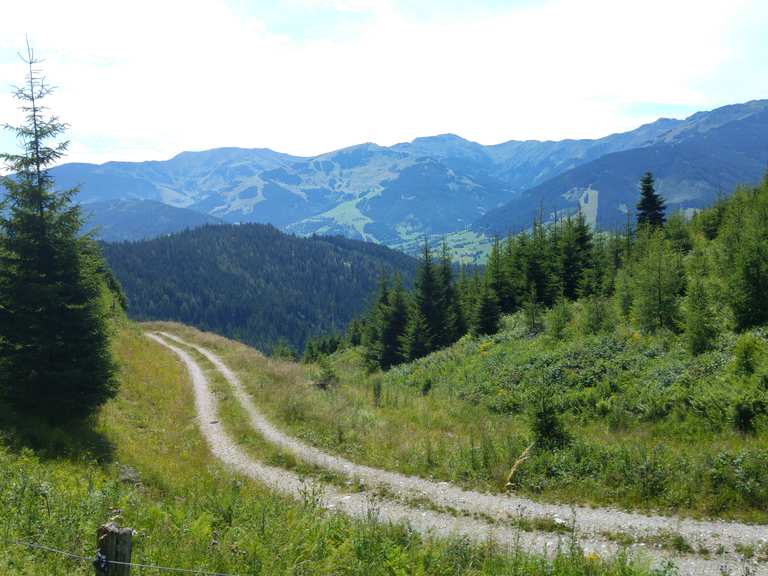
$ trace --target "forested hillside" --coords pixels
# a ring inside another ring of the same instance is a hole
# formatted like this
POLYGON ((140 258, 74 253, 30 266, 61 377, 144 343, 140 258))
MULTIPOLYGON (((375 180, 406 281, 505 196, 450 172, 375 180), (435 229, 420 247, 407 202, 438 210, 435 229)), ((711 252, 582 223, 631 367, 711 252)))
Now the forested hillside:
POLYGON ((399 287, 385 285, 349 340, 364 342, 370 364, 383 368, 418 358, 457 341, 468 330, 477 335, 492 334, 498 331, 501 315, 523 310, 529 332, 534 335, 546 325, 558 338, 572 318, 570 303, 579 299, 584 309, 584 330, 593 333, 620 321, 649 334, 662 330, 685 334, 691 353, 699 354, 711 346, 718 333, 747 329, 768 323, 768 176, 759 187, 738 189, 731 199, 724 199, 687 222, 679 212, 666 219, 664 199, 656 192, 653 175, 647 172, 641 182, 636 226, 629 220, 623 233, 594 233, 581 212, 546 227, 539 216, 533 223, 532 231, 494 243, 484 275, 453 277, 447 250, 437 266, 426 244, 412 294, 399 287))
POLYGON ((131 199, 127 200, 112 200, 87 204, 82 207, 85 217, 84 230, 94 233, 95 238, 108 242, 139 240, 156 237, 210 224, 219 224, 223 222, 213 217, 187 209, 171 206, 157 201, 131 199))
POLYGON ((153 240, 102 245, 104 253, 129 298, 129 316, 139 320, 156 319, 176 320, 232 337, 267 350, 282 338, 296 349, 302 348, 308 337, 317 333, 343 330, 349 321, 362 310, 375 289, 381 274, 399 272, 408 284, 417 266, 414 259, 385 247, 338 237, 316 238, 299 238, 282 233, 270 226, 250 224, 239 226, 208 226, 153 240))
POLYGON ((768 177, 758 187, 743 188, 688 221, 674 215, 665 220, 663 201, 654 191, 652 175, 643 177, 637 224, 622 234, 594 234, 580 217, 547 227, 537 221, 532 232, 496 244, 484 274, 447 282, 430 256, 422 261, 412 292, 386 285, 355 331, 360 345, 320 359, 320 368, 336 377, 335 394, 309 394, 285 411, 275 390, 263 392, 276 406, 274 413, 299 436, 364 463, 491 490, 505 489, 546 499, 615 505, 628 508, 765 522, 768 502, 768 177), (436 318, 464 318, 464 329, 444 330, 454 324, 436 318))

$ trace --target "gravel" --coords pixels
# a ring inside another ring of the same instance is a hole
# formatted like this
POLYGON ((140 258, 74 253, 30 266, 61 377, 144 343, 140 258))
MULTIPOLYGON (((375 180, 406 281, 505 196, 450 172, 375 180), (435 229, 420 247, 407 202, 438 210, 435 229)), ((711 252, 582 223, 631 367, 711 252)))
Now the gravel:
POLYGON ((200 367, 187 352, 168 342, 170 340, 196 350, 211 362, 231 385, 239 402, 248 414, 252 427, 271 443, 309 463, 362 481, 365 485, 384 487, 395 499, 374 498, 365 493, 345 493, 331 486, 322 485, 319 504, 364 519, 374 513, 379 520, 406 523, 418 531, 439 536, 467 536, 476 541, 486 541, 491 535, 497 542, 511 547, 518 545, 531 552, 551 556, 560 544, 567 545, 571 534, 518 530, 509 522, 521 519, 544 518, 575 526, 579 544, 585 552, 604 556, 614 554, 621 548, 605 534, 625 534, 638 540, 658 538, 666 534, 680 535, 695 550, 709 550, 712 555, 684 554, 651 545, 633 545, 632 550, 640 550, 658 560, 673 558, 681 575, 710 575, 737 574, 768 575, 768 566, 744 559, 736 552, 737 546, 758 549, 768 544, 768 526, 724 522, 702 521, 655 515, 646 515, 607 508, 592 508, 542 503, 519 497, 464 490, 446 482, 437 482, 361 465, 319 450, 283 433, 270 423, 256 407, 237 376, 211 351, 165 332, 146 335, 176 353, 189 370, 195 390, 196 405, 201 430, 216 457, 240 472, 294 497, 307 498, 309 483, 291 472, 254 461, 228 437, 218 422, 216 400, 200 367), (458 515, 412 507, 402 502, 428 499, 439 509, 457 510, 463 513, 458 515))

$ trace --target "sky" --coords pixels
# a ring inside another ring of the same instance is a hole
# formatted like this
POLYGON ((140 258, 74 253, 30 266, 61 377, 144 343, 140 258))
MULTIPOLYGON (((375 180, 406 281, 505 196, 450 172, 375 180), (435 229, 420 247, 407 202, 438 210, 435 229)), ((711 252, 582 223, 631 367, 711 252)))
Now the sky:
MULTIPOLYGON (((451 133, 488 145, 515 139, 593 138, 631 129, 662 116, 681 118, 698 111, 768 96, 768 4, 765 0, 127 0, 37 0, 3 0, 0 45, 0 123, 17 124, 20 118, 10 87, 24 81, 25 68, 18 55, 28 39, 43 62, 46 78, 58 88, 46 103, 70 128, 68 162, 163 160, 185 150, 200 150, 224 146, 265 147, 298 155, 313 155, 365 142, 389 145, 422 136, 451 133)), ((10 132, 0 133, 0 152, 13 152, 16 143, 10 132)))

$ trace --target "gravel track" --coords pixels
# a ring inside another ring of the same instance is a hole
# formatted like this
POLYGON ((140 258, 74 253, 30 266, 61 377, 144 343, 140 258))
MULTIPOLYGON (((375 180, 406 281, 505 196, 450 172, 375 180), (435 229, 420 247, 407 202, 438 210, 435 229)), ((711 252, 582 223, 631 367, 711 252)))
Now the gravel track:
POLYGON ((356 517, 368 517, 373 511, 380 520, 407 523, 420 532, 441 536, 467 536, 476 541, 486 541, 490 535, 499 543, 510 545, 518 544, 526 550, 551 556, 563 539, 561 535, 548 532, 531 532, 510 528, 508 521, 518 518, 549 518, 575 525, 581 547, 587 552, 594 552, 602 556, 616 553, 620 548, 603 533, 622 533, 637 538, 669 533, 680 534, 695 549, 703 547, 713 552, 724 546, 725 554, 708 557, 690 554, 682 555, 649 546, 641 549, 655 558, 674 558, 681 574, 696 576, 732 574, 768 575, 768 565, 742 561, 735 551, 736 544, 762 547, 768 540, 768 527, 724 522, 704 522, 672 517, 644 515, 605 508, 590 508, 541 503, 514 496, 496 495, 464 490, 445 482, 436 482, 356 464, 340 457, 328 454, 282 433, 261 414, 235 374, 212 352, 166 332, 146 335, 176 353, 187 367, 192 378, 201 430, 215 456, 240 472, 294 497, 304 497, 309 485, 294 473, 254 461, 228 437, 218 422, 215 398, 200 367, 186 351, 170 344, 167 339, 196 350, 215 366, 233 388, 238 401, 248 414, 252 427, 268 441, 307 462, 363 481, 366 485, 384 487, 398 498, 406 501, 426 498, 438 507, 456 510, 468 515, 457 515, 410 507, 396 500, 374 499, 364 493, 346 493, 324 484, 320 498, 322 505, 356 517), (478 514, 490 519, 486 522, 469 516, 478 514))

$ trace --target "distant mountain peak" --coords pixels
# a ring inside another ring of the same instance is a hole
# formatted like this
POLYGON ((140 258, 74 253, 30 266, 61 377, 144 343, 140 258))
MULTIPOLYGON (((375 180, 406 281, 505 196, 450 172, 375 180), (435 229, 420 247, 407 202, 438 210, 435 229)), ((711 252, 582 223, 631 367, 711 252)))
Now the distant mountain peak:
MULTIPOLYGON (((762 120, 768 113, 768 100, 757 100, 690 115, 686 120, 661 118, 632 130, 596 139, 573 139, 556 141, 514 140, 486 147, 451 132, 421 137, 387 147, 369 141, 311 157, 292 156, 266 148, 231 147, 183 152, 166 161, 109 163, 101 165, 65 164, 52 170, 58 188, 80 185, 79 200, 84 203, 132 198, 153 200, 231 222, 264 222, 301 234, 341 234, 356 238, 372 238, 391 246, 404 246, 416 236, 462 231, 485 215, 484 223, 473 230, 483 231, 495 228, 505 233, 510 223, 518 229, 529 220, 527 204, 539 207, 538 193, 557 210, 589 189, 600 206, 595 218, 603 225, 625 217, 614 211, 614 199, 631 206, 637 178, 647 169, 659 171, 660 188, 669 187, 670 203, 688 208, 707 196, 712 188, 725 187, 735 178, 750 180, 758 164, 762 175, 767 147, 763 145, 762 120), (499 207, 513 202, 515 208, 494 214, 499 207), (719 156, 710 158, 705 151, 717 148, 719 156)), ((114 215, 143 213, 154 217, 145 205, 121 205, 114 215)), ((190 220, 190 215, 179 212, 166 216, 190 220)))
POLYGON ((453 133, 445 133, 431 136, 419 137, 415 138, 411 143, 428 142, 453 142, 475 144, 475 142, 473 142, 453 133))

